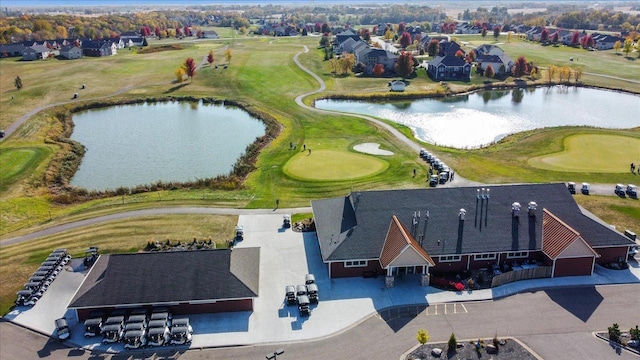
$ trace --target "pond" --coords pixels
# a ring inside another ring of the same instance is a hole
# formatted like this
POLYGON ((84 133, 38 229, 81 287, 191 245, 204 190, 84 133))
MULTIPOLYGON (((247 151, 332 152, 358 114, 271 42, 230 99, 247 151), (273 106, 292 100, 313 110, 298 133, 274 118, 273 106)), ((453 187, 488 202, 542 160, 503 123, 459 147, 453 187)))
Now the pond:
POLYGON ((265 133, 265 124, 239 108, 220 105, 183 102, 164 102, 117 106, 80 112, 73 115, 75 126, 71 138, 85 146, 87 151, 78 170, 71 181, 71 185, 93 190, 114 189, 121 186, 128 187, 160 181, 167 182, 172 181, 181 182, 214 177, 228 174, 239 157, 244 153, 247 146, 265 133))
POLYGON ((377 102, 330 100, 318 100, 315 106, 320 109, 341 111, 375 116, 402 124, 412 129, 417 139, 433 144, 463 149, 482 147, 493 143, 510 134, 540 128, 560 126, 589 126, 607 128, 631 128, 640 126, 638 111, 639 96, 617 92, 585 88, 557 86, 554 87, 483 91, 441 99, 427 99, 377 102))

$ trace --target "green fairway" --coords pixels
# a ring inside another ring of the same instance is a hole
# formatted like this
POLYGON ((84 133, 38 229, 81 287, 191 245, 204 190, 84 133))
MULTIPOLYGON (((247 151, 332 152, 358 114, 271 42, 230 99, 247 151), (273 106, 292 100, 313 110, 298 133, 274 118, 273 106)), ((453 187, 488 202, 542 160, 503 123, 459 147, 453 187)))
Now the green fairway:
POLYGON ((45 148, 31 147, 27 147, 23 148, 14 148, 0 149, 0 168, 2 171, 0 174, 0 191, 6 190, 8 186, 14 183, 24 175, 33 170, 49 155, 49 151, 45 148))
POLYGON ((371 156, 350 153, 345 151, 327 150, 316 150, 311 153, 305 152, 298 153, 287 162, 284 167, 284 172, 289 176, 298 179, 307 180, 326 181, 345 180, 356 179, 377 174, 387 169, 389 165, 387 162, 371 156))
POLYGON ((600 134, 582 134, 567 137, 564 142, 564 151, 542 156, 534 157, 529 160, 530 165, 537 168, 549 170, 575 172, 625 173, 629 171, 629 163, 639 161, 634 156, 640 155, 640 139, 632 137, 600 134))

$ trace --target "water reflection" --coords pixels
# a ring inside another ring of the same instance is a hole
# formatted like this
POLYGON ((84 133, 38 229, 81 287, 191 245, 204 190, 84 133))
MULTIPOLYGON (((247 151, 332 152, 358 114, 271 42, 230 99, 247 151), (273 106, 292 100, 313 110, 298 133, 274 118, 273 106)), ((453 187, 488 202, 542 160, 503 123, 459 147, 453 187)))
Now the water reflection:
POLYGON ((485 91, 440 99, 425 99, 412 101, 408 107, 406 101, 396 102, 371 102, 323 100, 315 102, 318 108, 371 115, 388 119, 410 127, 418 139, 430 143, 458 148, 474 148, 490 144, 510 134, 544 127, 567 126, 589 126, 611 128, 631 128, 640 126, 640 121, 637 115, 637 104, 640 97, 617 92, 583 88, 557 86, 537 89, 533 88, 520 88, 512 90, 485 91), (611 104, 615 104, 615 116, 611 116, 612 110, 611 104))

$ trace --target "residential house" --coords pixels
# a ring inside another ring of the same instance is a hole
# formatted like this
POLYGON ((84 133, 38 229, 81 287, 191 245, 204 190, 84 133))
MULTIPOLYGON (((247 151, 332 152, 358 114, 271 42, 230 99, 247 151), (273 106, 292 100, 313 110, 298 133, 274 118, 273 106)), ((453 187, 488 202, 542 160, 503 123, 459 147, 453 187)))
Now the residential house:
POLYGON ((62 58, 71 60, 74 59, 82 58, 83 54, 82 50, 80 47, 73 45, 65 45, 67 46, 63 46, 60 50, 60 55, 62 58))
POLYGON ((464 54, 466 54, 467 53, 463 50, 462 50, 460 46, 457 42, 453 41, 441 40, 439 45, 439 49, 438 56, 446 56, 450 55, 452 56, 456 55, 457 52, 460 51, 464 54))
POLYGON ((595 48, 599 50, 608 50, 613 49, 616 42, 619 41, 622 45, 626 39, 616 36, 600 34, 593 34, 595 44, 595 48))
POLYGON ((368 75, 372 75, 374 66, 378 64, 382 64, 386 72, 393 72, 395 63, 398 57, 399 56, 387 50, 369 47, 361 47, 355 51, 356 63, 362 63, 365 67, 364 72, 368 75))
POLYGON ((24 49, 22 57, 24 61, 31 61, 40 59, 44 59, 48 58, 51 51, 47 46, 35 44, 31 46, 24 49))
POLYGON ((342 44, 345 40, 349 39, 353 39, 355 41, 361 41, 360 37, 354 30, 350 29, 346 29, 346 30, 338 34, 336 34, 334 40, 335 40, 335 44, 342 44))
POLYGON ((334 47, 334 52, 338 55, 345 53, 355 53, 355 49, 357 48, 370 47, 367 43, 362 40, 357 40, 357 41, 352 38, 348 38, 342 42, 338 45, 334 47))
POLYGON ((451 55, 445 56, 438 56, 428 63, 427 72, 432 79, 438 81, 452 80, 465 81, 469 81, 471 72, 471 64, 467 63, 463 58, 451 55))
POLYGON ((4 58, 9 57, 21 57, 23 54, 26 47, 24 44, 20 43, 14 43, 10 44, 0 44, 0 57, 4 58))
POLYGON ((219 37, 218 33, 216 31, 212 30, 208 30, 206 31, 202 31, 201 34, 201 38, 212 39, 218 39, 219 37))
POLYGON ((602 265, 626 260, 627 254, 634 242, 579 207, 563 183, 539 184, 496 185, 489 188, 461 187, 353 192, 345 196, 313 201, 312 206, 322 261, 326 264, 330 278, 383 274, 390 276, 405 274, 452 274, 472 270, 510 267, 517 268, 526 263, 534 266, 550 266, 551 277, 593 274, 595 263, 602 265))
POLYGON ((117 54, 116 44, 109 41, 83 41, 82 44, 83 55, 95 57, 110 56, 117 54))
POLYGON ((495 45, 483 44, 475 49, 476 55, 476 61, 479 68, 484 72, 489 65, 491 65, 496 75, 500 76, 511 72, 514 62, 512 58, 508 55, 499 47, 495 45))

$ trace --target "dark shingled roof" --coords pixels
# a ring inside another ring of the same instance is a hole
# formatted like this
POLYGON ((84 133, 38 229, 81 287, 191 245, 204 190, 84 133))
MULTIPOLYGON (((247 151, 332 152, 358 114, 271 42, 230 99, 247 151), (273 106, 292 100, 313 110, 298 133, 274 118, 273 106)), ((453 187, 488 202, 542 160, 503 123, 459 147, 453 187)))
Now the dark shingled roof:
POLYGON ((69 308, 86 308, 133 304, 159 304, 173 302, 179 302, 252 298, 258 296, 259 260, 260 248, 238 248, 233 250, 224 249, 216 250, 182 251, 108 255, 101 255, 94 265, 80 288, 70 303, 69 308))
POLYGON ((422 216, 416 235, 416 240, 424 231, 424 214, 429 211, 429 216, 423 247, 430 256, 510 251, 541 250, 542 222, 542 210, 547 209, 581 234, 591 247, 632 245, 629 239, 605 225, 583 214, 563 183, 550 184, 490 185, 490 199, 477 199, 477 187, 453 187, 447 188, 358 192, 342 197, 313 201, 312 205, 323 261, 339 261, 355 259, 377 259, 381 252, 391 216, 396 215, 402 224, 410 230, 414 212, 420 211, 422 216), (522 206, 519 218, 512 218, 511 204, 518 201, 522 206), (530 218, 527 213, 527 205, 531 200, 537 203, 536 216, 530 218), (459 209, 466 209, 466 221, 459 221, 459 209))

